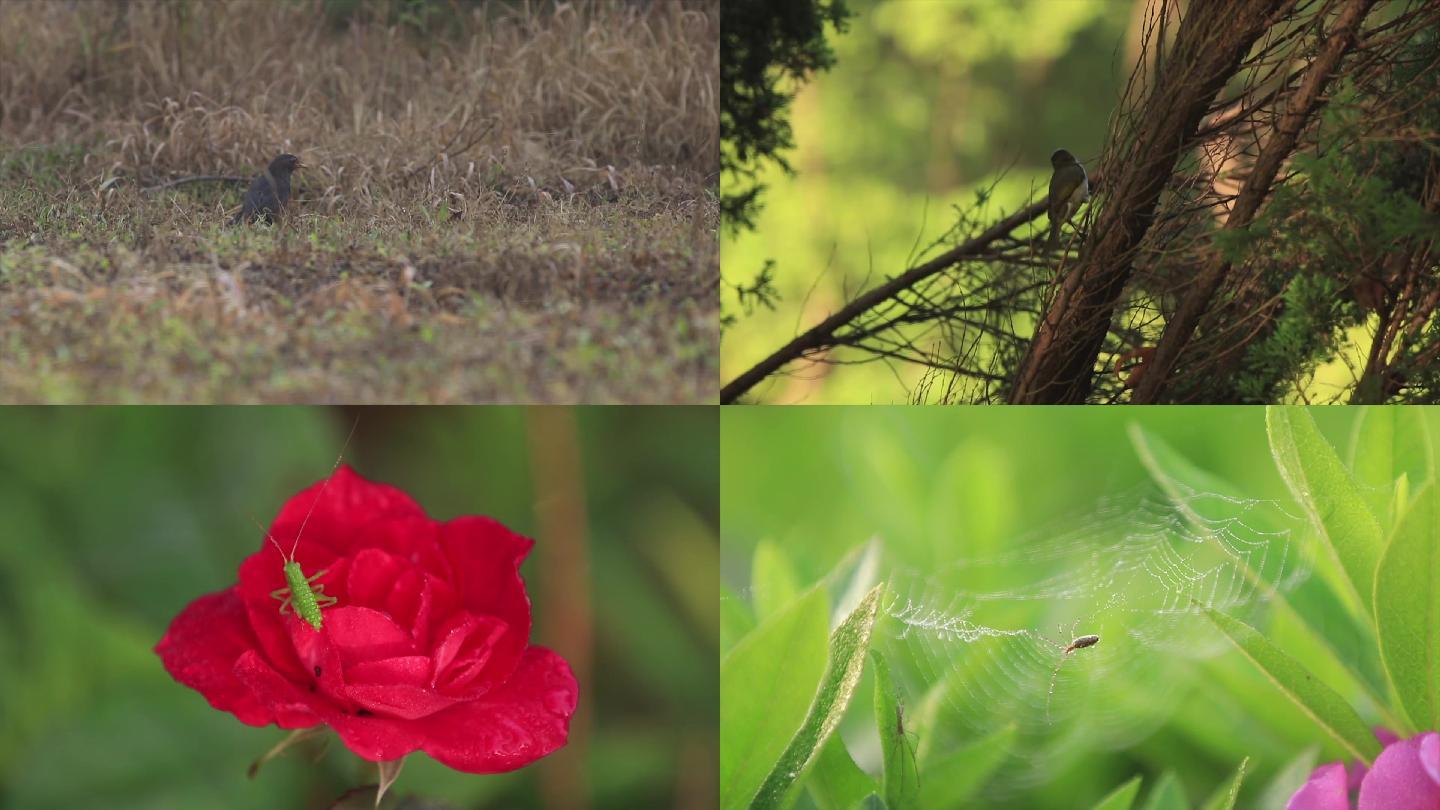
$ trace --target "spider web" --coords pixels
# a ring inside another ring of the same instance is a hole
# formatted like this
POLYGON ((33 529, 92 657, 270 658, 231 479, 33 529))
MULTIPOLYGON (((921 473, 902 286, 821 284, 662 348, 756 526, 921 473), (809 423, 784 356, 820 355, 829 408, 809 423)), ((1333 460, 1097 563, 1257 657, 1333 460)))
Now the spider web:
POLYGON ((1155 730, 1195 682, 1197 661, 1231 649, 1202 612, 1210 607, 1252 622, 1276 593, 1289 591, 1311 576, 1308 549, 1300 547, 1302 521, 1274 502, 1196 492, 1175 481, 1161 481, 1165 495, 1138 491, 1107 499, 1074 525, 1017 540, 1010 551, 986 557, 956 559, 923 569, 890 563, 887 595, 874 640, 899 673, 913 727, 920 729, 919 755, 922 762, 1014 723, 1017 735, 1012 754, 988 789, 994 799, 1047 779, 1086 749, 1123 747, 1155 730), (1094 645, 1065 652, 1075 638, 1092 634, 1101 637, 1094 645))

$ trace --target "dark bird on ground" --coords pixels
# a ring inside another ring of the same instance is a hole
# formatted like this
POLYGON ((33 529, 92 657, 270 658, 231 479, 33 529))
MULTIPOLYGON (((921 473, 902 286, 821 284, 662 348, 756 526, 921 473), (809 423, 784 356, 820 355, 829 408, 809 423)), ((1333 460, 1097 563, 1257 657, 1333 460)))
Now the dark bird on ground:
POLYGON ((244 197, 242 210, 230 221, 231 225, 259 220, 269 222, 282 213, 289 200, 291 175, 296 169, 304 167, 299 158, 290 154, 281 154, 274 159, 265 171, 253 179, 244 197))

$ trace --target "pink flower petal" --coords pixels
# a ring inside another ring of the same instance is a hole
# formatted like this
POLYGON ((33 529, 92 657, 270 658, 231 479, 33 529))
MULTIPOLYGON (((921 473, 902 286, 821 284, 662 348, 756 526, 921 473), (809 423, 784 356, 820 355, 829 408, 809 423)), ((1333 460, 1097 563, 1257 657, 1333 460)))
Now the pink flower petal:
POLYGON ((1346 770, 1344 764, 1337 762, 1318 766, 1312 773, 1308 781, 1290 799, 1286 806, 1286 810, 1350 810, 1347 788, 1346 770))
POLYGON ((1435 810, 1440 807, 1440 785, 1433 780, 1421 764, 1420 753, 1421 737, 1414 737, 1387 746, 1377 758, 1361 785, 1359 796, 1359 810, 1435 810))
POLYGON ((1427 774, 1436 784, 1440 786, 1440 733, 1432 732, 1421 735, 1420 739, 1419 756, 1422 766, 1427 774))

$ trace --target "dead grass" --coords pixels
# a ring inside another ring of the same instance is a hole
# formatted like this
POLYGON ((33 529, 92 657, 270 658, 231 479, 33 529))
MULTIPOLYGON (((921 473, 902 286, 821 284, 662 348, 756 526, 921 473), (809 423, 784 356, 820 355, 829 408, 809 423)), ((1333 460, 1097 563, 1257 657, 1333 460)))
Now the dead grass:
POLYGON ((0 3, 0 208, 0 397, 6 401, 364 402, 607 401, 643 402, 714 401, 718 340, 717 149, 718 3, 490 5, 464 19, 461 33, 442 41, 371 23, 334 30, 316 2, 23 2, 0 3), (253 173, 281 150, 299 154, 311 168, 296 175, 297 205, 282 227, 229 229, 220 225, 239 202, 240 188, 198 183, 151 195, 139 189, 176 175, 253 173))

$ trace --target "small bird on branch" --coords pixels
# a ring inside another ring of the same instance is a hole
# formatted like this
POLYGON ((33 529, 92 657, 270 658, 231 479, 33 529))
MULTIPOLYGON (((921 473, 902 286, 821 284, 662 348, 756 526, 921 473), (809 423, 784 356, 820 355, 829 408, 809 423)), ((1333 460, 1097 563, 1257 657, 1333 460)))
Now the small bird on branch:
POLYGON ((1090 196, 1090 186, 1084 167, 1067 150, 1061 149, 1053 153, 1051 157, 1053 172, 1049 188, 1048 212, 1050 221, 1050 230, 1047 249, 1053 250, 1058 247, 1061 226, 1072 218, 1079 208, 1090 196))

